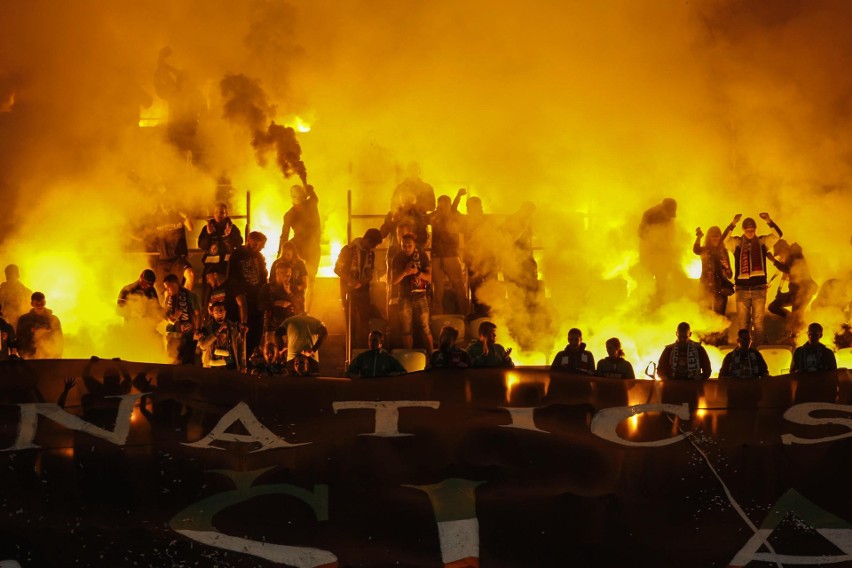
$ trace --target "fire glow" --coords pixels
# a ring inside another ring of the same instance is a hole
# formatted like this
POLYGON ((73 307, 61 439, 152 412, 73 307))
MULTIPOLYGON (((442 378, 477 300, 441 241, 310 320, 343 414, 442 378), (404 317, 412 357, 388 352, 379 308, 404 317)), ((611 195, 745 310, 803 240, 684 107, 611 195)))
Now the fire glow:
MULTIPOLYGON (((407 162, 421 162, 424 180, 450 196, 462 185, 476 188, 499 240, 500 222, 528 199, 538 204, 534 226, 537 267, 547 300, 535 309, 522 309, 501 284, 493 304, 502 340, 519 364, 543 365, 564 343, 568 328, 579 327, 597 360, 605 356, 604 341, 619 336, 637 375, 672 341, 679 321, 691 322, 696 337, 726 330, 735 311, 717 317, 696 302, 701 261, 692 252, 695 227, 725 226, 736 213, 772 212, 790 242, 801 242, 815 280, 848 279, 852 256, 845 216, 825 213, 850 211, 847 118, 836 111, 849 90, 835 51, 848 49, 843 18, 829 19, 836 7, 801 6, 796 13, 764 2, 741 6, 747 17, 732 17, 726 2, 698 6, 553 4, 518 7, 471 4, 421 6, 415 39, 399 21, 398 4, 382 0, 368 12, 351 3, 286 6, 255 2, 221 8, 187 0, 174 6, 155 3, 133 9, 69 2, 45 14, 23 2, 8 7, 0 27, 0 178, 7 220, 0 259, 21 265, 22 279, 31 289, 44 291, 69 336, 66 357, 111 356, 160 361, 160 345, 122 337, 114 303, 118 289, 137 278, 147 259, 127 253, 141 214, 155 204, 158 186, 188 210, 208 210, 216 200, 215 181, 227 176, 241 197, 251 191, 251 228, 267 235, 267 264, 275 258, 290 185, 310 181, 319 194, 323 231, 322 277, 333 277, 333 263, 347 238, 346 191, 352 189, 355 213, 377 216, 353 227, 353 237, 381 221, 407 162), (679 292, 652 310, 639 262, 636 230, 643 212, 666 196, 677 199, 679 292), (51 33, 73 19, 80 26, 75 34, 51 33), (770 24, 777 9, 783 14, 783 30, 770 24), (764 48, 784 44, 797 56, 764 48), (352 43, 369 29, 371 41, 352 43), (27 50, 36 37, 45 49, 27 50)), ((812 312, 830 334, 845 317, 840 309, 812 312)), ((716 371, 722 354, 709 350, 716 371)), ((337 297, 315 299, 336 308, 337 297)))

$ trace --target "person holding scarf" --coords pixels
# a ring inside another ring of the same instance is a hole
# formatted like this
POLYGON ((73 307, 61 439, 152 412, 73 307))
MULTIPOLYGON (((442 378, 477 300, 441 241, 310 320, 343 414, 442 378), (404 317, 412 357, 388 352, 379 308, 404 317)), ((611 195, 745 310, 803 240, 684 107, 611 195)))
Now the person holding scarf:
POLYGON ((767 278, 767 249, 776 243, 782 236, 782 231, 771 219, 768 213, 764 212, 758 215, 770 226, 771 234, 756 236, 757 222, 752 218, 747 218, 742 222, 743 236, 734 236, 730 234, 743 215, 737 213, 728 228, 729 235, 725 240, 725 247, 734 253, 735 283, 735 296, 737 308, 737 316, 736 329, 753 330, 753 344, 757 346, 762 344, 764 337, 764 316, 766 304, 767 278))

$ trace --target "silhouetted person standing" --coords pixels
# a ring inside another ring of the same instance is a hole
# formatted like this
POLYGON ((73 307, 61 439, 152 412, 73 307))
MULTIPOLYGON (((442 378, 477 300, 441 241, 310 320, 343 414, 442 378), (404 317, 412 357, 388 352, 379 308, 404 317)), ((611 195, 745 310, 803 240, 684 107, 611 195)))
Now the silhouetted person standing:
POLYGON ((696 238, 693 248, 693 252, 701 257, 702 263, 702 270, 700 278, 705 304, 716 313, 720 315, 725 315, 727 307, 728 296, 733 294, 734 286, 730 280, 733 275, 730 263, 728 250, 724 246, 721 228, 712 225, 708 230, 703 246, 701 245, 700 240, 703 234, 700 227, 696 229, 696 238))
POLYGON ((791 339, 796 337, 804 326, 804 312, 811 299, 817 290, 817 285, 811 277, 809 269, 800 245, 796 243, 789 245, 782 239, 776 243, 774 256, 767 251, 768 257, 779 271, 783 273, 775 298, 767 307, 770 312, 785 319, 786 329, 791 339), (791 307, 790 313, 784 308, 791 307))
POLYGON ((14 264, 9 264, 5 269, 6 282, 0 283, 0 305, 2 308, 5 320, 12 326, 16 326, 19 317, 30 309, 30 303, 32 291, 25 286, 20 280, 20 272, 18 266, 14 264))
POLYGON ((279 243, 279 258, 283 253, 284 243, 291 242, 295 245, 299 257, 303 259, 307 268, 306 298, 305 303, 306 309, 310 309, 320 257, 321 227, 318 206, 319 199, 312 185, 301 186, 295 184, 290 191, 292 206, 284 215, 281 237, 279 243), (292 230, 292 238, 289 236, 292 230))
POLYGON ((375 262, 375 254, 374 249, 383 241, 382 236, 378 229, 372 228, 367 230, 363 236, 355 239, 349 244, 342 248, 335 265, 334 271, 340 278, 340 292, 345 314, 351 309, 352 328, 350 331, 353 343, 358 336, 358 330, 362 331, 361 337, 366 335, 370 320, 374 315, 376 310, 372 305, 370 297, 370 284, 374 276, 375 262))
POLYGON ((676 223, 677 203, 673 198, 667 198, 644 212, 638 229, 639 243, 639 262, 641 267, 652 278, 654 291, 651 297, 651 307, 656 308, 673 297, 684 278, 679 260, 680 256, 676 223))

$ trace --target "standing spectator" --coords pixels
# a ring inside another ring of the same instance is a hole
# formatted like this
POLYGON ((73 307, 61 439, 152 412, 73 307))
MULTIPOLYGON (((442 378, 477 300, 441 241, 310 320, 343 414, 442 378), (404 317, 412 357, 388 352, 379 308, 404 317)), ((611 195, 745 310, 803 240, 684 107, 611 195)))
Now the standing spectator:
POLYGON ((236 322, 230 321, 226 318, 227 311, 224 303, 218 301, 213 303, 210 309, 212 316, 211 320, 197 331, 194 336, 202 350, 202 363, 204 367, 223 367, 234 370, 243 371, 246 367, 246 356, 243 331, 236 322))
POLYGON ((724 357, 719 377, 724 378, 751 379, 761 378, 768 375, 768 367, 762 355, 751 346, 751 339, 750 332, 745 329, 740 329, 737 336, 737 347, 724 357))
POLYGON ((213 217, 208 220, 198 237, 198 248, 203 251, 202 261, 203 267, 203 277, 215 267, 228 267, 230 257, 237 248, 244 242, 240 231, 233 223, 229 216, 226 204, 219 202, 214 205, 213 217))
POLYGON ((120 315, 125 319, 125 323, 152 318, 160 313, 159 299, 155 287, 156 275, 152 269, 144 269, 136 281, 123 287, 119 294, 117 301, 117 309, 120 315))
POLYGON ((775 245, 775 255, 767 251, 767 256, 782 274, 775 298, 767 307, 770 312, 785 319, 786 330, 790 338, 794 339, 804 326, 804 311, 819 287, 811 277, 801 246, 797 243, 789 245, 781 238, 775 245), (786 311, 786 307, 791 307, 791 312, 786 311))
POLYGON ((5 267, 5 282, 0 283, 0 305, 2 307, 5 320, 12 326, 16 326, 18 319, 21 315, 29 310, 29 304, 32 293, 24 284, 20 282, 20 272, 18 266, 13 263, 5 267))
POLYGON ((283 256, 283 248, 285 243, 292 242, 295 246, 299 255, 305 262, 307 269, 307 282, 306 307, 310 309, 314 292, 315 280, 320 258, 321 227, 318 209, 318 198, 312 185, 301 186, 295 184, 290 191, 293 206, 284 214, 282 231, 279 243, 279 256, 283 256), (291 240, 290 236, 291 229, 293 234, 291 240))
POLYGON ((272 280, 261 288, 258 299, 258 306, 263 313, 263 328, 264 334, 276 331, 286 319, 302 312, 296 312, 296 305, 293 300, 291 275, 293 271, 289 264, 277 262, 274 267, 272 280))
POLYGON ((486 321, 481 323, 478 331, 479 339, 470 345, 467 350, 473 368, 491 367, 504 368, 510 368, 515 366, 510 357, 512 349, 507 350, 501 345, 496 343, 496 325, 491 322, 486 321))
POLYGON ((705 349, 700 343, 692 341, 690 325, 684 321, 678 325, 676 335, 677 339, 675 343, 666 346, 661 355, 657 367, 657 372, 661 379, 668 380, 708 380, 711 374, 711 364, 705 349))
POLYGON ((334 271, 340 278, 340 286, 341 298, 346 314, 351 310, 352 329, 349 331, 354 342, 358 330, 366 330, 369 326, 369 320, 373 317, 376 310, 371 304, 370 295, 370 283, 374 275, 375 259, 375 254, 374 250, 383 240, 379 229, 371 228, 366 231, 363 237, 356 238, 349 244, 342 248, 334 267, 334 271))
POLYGON ((211 290, 207 307, 208 315, 212 316, 212 306, 216 303, 222 303, 226 310, 227 320, 238 323, 245 333, 248 329, 248 313, 245 286, 241 281, 227 276, 225 267, 218 266, 206 275, 207 283, 211 290))
POLYGON ((46 308, 46 298, 42 292, 34 292, 31 296, 31 310, 19 318, 17 330, 18 350, 21 356, 26 359, 50 359, 61 358, 64 345, 64 340, 60 321, 51 310, 46 308))
POLYGON ((818 323, 811 323, 808 327, 807 335, 808 337, 808 342, 794 350, 793 359, 790 370, 791 374, 810 373, 816 373, 837 370, 836 358, 834 352, 819 341, 823 335, 823 327, 818 323))
POLYGON ((431 279, 430 261, 424 252, 417 247, 414 235, 408 234, 403 237, 402 244, 402 250, 394 257, 391 273, 394 285, 398 286, 398 294, 399 313, 403 336, 403 344, 406 349, 411 349, 413 345, 413 333, 415 326, 419 329, 426 343, 427 352, 431 353, 433 346, 433 340, 430 329, 429 292, 429 283, 431 279))
POLYGON ((193 365, 195 360, 196 342, 195 335, 201 326, 201 312, 200 303, 197 295, 185 287, 181 286, 176 275, 171 274, 166 276, 164 284, 165 291, 164 306, 165 317, 168 322, 166 329, 167 335, 167 354, 176 362, 182 365, 193 365))
POLYGON ((484 302, 479 292, 485 283, 497 279, 497 260, 494 251, 494 231, 483 211, 480 197, 469 197, 466 202, 467 214, 464 219, 464 261, 467 268, 471 306, 471 319, 491 316, 490 306, 484 302))
POLYGON ((374 330, 369 333, 368 341, 369 349, 357 355, 348 367, 346 375, 351 378, 369 378, 393 376, 405 374, 406 370, 400 362, 383 348, 383 332, 374 330))
POLYGON ((157 281, 162 282, 167 274, 174 274, 183 279, 183 285, 190 289, 194 287, 195 274, 188 260, 188 248, 185 231, 193 229, 192 221, 186 214, 174 208, 166 199, 159 203, 154 216, 154 243, 157 254, 154 266, 157 281))
POLYGON ((639 243, 639 265, 653 281, 654 292, 651 296, 651 307, 655 308, 671 298, 679 283, 684 277, 679 261, 680 251, 677 246, 678 241, 676 224, 677 202, 671 198, 667 198, 644 212, 638 229, 639 243))
POLYGON ((289 265, 291 270, 289 298, 293 303, 295 313, 300 313, 306 310, 306 292, 307 286, 308 270, 304 261, 299 255, 295 245, 292 241, 288 241, 281 246, 281 250, 279 258, 273 262, 269 275, 274 275, 276 268, 279 263, 283 263, 289 265))
POLYGON ((635 379, 635 374, 631 363, 624 358, 625 355, 618 338, 613 337, 607 340, 605 344, 608 356, 598 361, 597 368, 597 375, 602 377, 626 379, 635 379))
MULTIPOLYGON (((726 247, 734 252, 736 300, 737 306, 737 329, 753 330, 753 340, 755 345, 762 345, 764 338, 764 315, 766 303, 767 275, 766 277, 767 248, 773 245, 782 235, 781 229, 771 220, 768 213, 762 212, 759 216, 767 223, 771 230, 771 234, 756 236, 757 225, 753 218, 747 218, 742 222, 743 236, 728 236, 725 240, 726 247)), ((732 231, 742 215, 737 213, 727 230, 732 231)))
POLYGON ((393 193, 391 202, 393 207, 402 202, 402 195, 407 193, 414 196, 414 202, 420 210, 425 212, 434 210, 436 203, 434 190, 432 186, 421 179, 421 170, 420 166, 417 162, 413 161, 407 165, 406 178, 396 187, 393 193))
POLYGON ((458 210, 458 206, 461 198, 467 191, 463 188, 458 190, 455 199, 451 202, 449 196, 443 195, 438 198, 437 209, 429 215, 432 228, 432 245, 431 250, 433 297, 433 312, 437 314, 445 313, 444 304, 444 294, 445 280, 449 281, 454 294, 455 313, 466 315, 468 311, 467 300, 459 255, 459 236, 461 228, 462 217, 458 210))
POLYGON ((439 338, 439 346, 437 350, 432 353, 430 361, 430 368, 469 368, 471 365, 471 360, 469 355, 466 351, 456 347, 455 343, 458 337, 458 330, 451 326, 445 326, 441 331, 439 338))
POLYGON ((287 369, 290 373, 299 375, 312 374, 319 374, 319 358, 318 353, 328 334, 327 328, 322 321, 306 313, 302 313, 288 318, 281 324, 276 332, 276 336, 285 336, 287 348, 287 369), (308 364, 307 370, 303 365, 308 364))
POLYGON ((568 333, 567 338, 568 343, 563 351, 558 352, 551 366, 551 370, 560 370, 575 374, 595 375, 595 361, 593 356, 586 348, 586 344, 582 342, 582 333, 580 329, 576 328, 571 328, 568 333))
POLYGON ((253 230, 247 237, 245 245, 239 247, 231 254, 229 276, 241 282, 246 294, 246 307, 248 319, 248 332, 246 338, 246 348, 251 354, 260 343, 263 325, 263 313, 259 306, 259 294, 261 289, 267 282, 268 276, 266 262, 261 252, 267 241, 266 235, 253 230))
POLYGON ((700 241, 703 233, 700 227, 696 229, 696 238, 693 248, 693 252, 701 257, 702 269, 700 280, 704 295, 705 304, 717 314, 724 316, 726 312, 728 297, 734 293, 734 287, 730 280, 733 274, 730 264, 728 250, 724 247, 721 229, 716 226, 710 226, 703 247, 700 241))

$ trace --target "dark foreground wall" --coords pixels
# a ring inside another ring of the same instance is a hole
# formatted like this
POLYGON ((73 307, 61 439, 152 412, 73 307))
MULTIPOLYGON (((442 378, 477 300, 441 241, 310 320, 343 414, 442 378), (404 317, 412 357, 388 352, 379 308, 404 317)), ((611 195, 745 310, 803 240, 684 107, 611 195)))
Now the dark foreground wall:
POLYGON ((852 565, 852 381, 846 372, 797 380, 779 376, 759 382, 670 383, 581 378, 538 370, 439 372, 361 382, 338 379, 255 379, 229 372, 109 361, 44 361, 0 364, 0 557, 9 566, 188 566, 531 567, 852 565), (59 407, 65 382, 76 379, 59 407))

